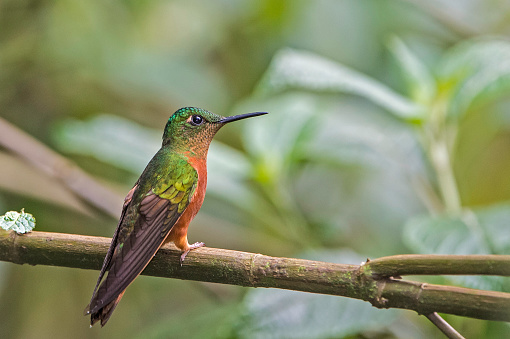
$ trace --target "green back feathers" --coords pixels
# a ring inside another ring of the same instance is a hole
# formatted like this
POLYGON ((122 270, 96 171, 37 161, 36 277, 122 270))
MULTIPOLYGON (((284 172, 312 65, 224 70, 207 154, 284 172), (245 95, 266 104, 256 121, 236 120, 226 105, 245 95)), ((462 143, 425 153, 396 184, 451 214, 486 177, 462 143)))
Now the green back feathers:
POLYGON ((170 174, 161 179, 152 190, 152 192, 161 198, 169 200, 171 204, 178 204, 178 213, 182 213, 193 196, 195 191, 198 180, 198 175, 196 171, 186 160, 182 159, 173 166, 170 174))

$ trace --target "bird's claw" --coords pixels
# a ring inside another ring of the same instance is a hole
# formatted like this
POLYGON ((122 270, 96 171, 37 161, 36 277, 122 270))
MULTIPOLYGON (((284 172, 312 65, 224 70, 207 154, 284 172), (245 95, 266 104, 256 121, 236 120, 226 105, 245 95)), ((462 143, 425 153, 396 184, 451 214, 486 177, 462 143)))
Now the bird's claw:
POLYGON ((181 254, 180 259, 180 263, 181 267, 182 267, 184 260, 188 253, 192 250, 197 248, 202 247, 205 245, 203 242, 197 242, 189 246, 189 248, 181 254))

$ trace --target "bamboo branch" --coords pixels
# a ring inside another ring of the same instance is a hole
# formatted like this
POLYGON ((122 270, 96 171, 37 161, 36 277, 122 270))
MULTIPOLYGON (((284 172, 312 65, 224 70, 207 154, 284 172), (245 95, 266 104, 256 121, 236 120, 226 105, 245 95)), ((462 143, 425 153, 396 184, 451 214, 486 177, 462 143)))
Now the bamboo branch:
MULTIPOLYGON (((421 283, 382 277, 399 275, 403 270, 396 264, 396 271, 391 271, 397 257, 381 258, 362 265, 345 265, 299 259, 272 257, 259 254, 203 247, 189 253, 183 267, 179 263, 180 251, 170 246, 165 246, 160 250, 142 274, 154 276, 254 287, 268 287, 342 296, 364 300, 379 308, 399 308, 411 310, 427 315, 437 312, 488 320, 510 321, 510 294, 506 293, 421 283)), ((58 266, 99 270, 110 242, 107 238, 57 233, 35 232, 19 236, 13 232, 0 231, 0 260, 21 264, 58 266)), ((492 274, 509 275, 505 264, 510 266, 510 256, 481 256, 498 262, 498 267, 503 267, 503 272, 492 271, 492 274)), ((433 262, 437 256, 397 256, 402 260, 419 260, 424 263, 428 257, 433 262)), ((473 266, 482 266, 488 264, 476 256, 462 256, 473 266)), ((452 263, 459 262, 459 256, 439 256, 440 260, 452 263)), ((478 269, 467 269, 468 272, 478 272, 478 269)), ((453 270, 454 274, 460 274, 458 270, 453 270)), ((443 268, 437 268, 440 272, 444 272, 443 268)))

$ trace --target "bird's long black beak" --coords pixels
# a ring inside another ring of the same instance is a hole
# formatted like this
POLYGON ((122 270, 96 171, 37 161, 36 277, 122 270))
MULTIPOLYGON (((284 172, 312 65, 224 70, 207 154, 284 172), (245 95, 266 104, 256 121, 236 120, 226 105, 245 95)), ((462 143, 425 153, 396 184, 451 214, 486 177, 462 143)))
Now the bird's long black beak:
POLYGON ((243 114, 227 117, 226 117, 218 121, 220 123, 227 123, 244 119, 257 116, 268 114, 267 112, 254 112, 252 113, 243 114))

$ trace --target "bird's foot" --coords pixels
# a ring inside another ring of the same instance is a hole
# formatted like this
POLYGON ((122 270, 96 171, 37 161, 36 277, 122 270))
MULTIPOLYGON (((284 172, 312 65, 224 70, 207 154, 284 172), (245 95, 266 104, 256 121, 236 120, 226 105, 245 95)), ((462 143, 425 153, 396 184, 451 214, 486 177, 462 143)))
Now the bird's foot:
POLYGON ((185 251, 183 252, 180 258, 180 263, 181 267, 182 267, 184 260, 187 255, 191 250, 202 247, 205 245, 203 242, 197 242, 189 246, 189 248, 185 251))

